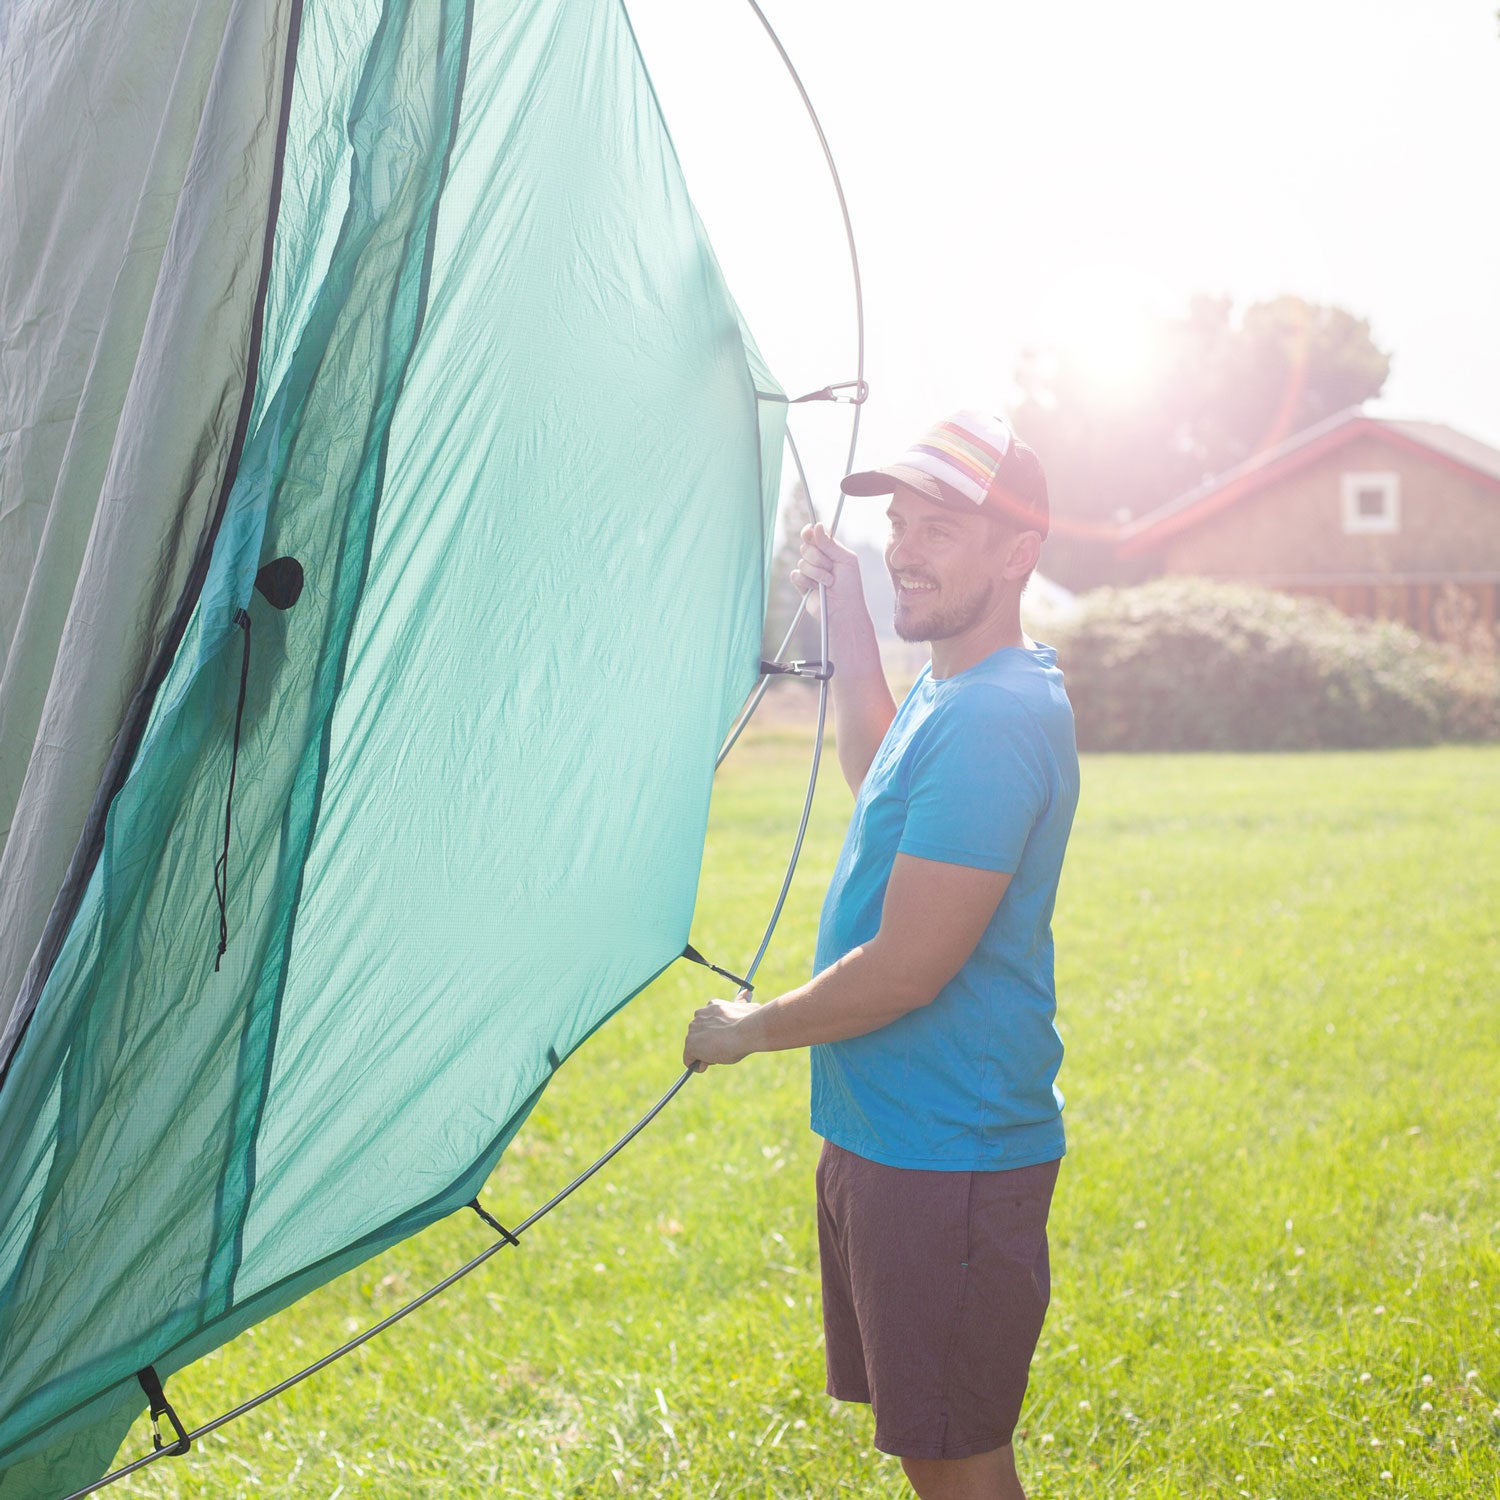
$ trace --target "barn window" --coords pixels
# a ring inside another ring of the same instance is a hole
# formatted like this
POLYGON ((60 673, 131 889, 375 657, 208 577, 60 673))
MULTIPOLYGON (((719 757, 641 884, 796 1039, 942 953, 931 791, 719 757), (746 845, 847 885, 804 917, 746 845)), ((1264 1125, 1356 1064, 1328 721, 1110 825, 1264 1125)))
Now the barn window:
POLYGON ((1399 477, 1396 473, 1379 472, 1375 473, 1346 473, 1342 475, 1342 510, 1343 530, 1347 533, 1392 533, 1399 530, 1399 477))

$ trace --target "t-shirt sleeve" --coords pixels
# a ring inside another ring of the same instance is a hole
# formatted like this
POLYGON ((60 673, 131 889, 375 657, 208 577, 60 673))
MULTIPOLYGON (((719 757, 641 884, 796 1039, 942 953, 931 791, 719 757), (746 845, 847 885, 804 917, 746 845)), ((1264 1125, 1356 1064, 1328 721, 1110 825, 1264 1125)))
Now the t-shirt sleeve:
POLYGON ((1047 782, 1037 731, 1022 703, 1003 690, 980 690, 961 694, 936 717, 913 759, 904 826, 898 851, 921 858, 1006 873, 1017 871, 1028 836, 1045 809, 1047 782))

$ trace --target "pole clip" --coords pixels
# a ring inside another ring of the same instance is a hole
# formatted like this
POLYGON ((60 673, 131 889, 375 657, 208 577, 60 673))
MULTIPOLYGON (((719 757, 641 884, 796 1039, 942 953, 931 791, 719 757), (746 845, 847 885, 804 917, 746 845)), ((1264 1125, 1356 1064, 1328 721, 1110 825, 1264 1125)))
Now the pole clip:
POLYGON ((468 1205, 474 1212, 510 1246, 518 1248, 520 1243, 519 1238, 485 1209, 476 1196, 468 1205))
POLYGON ((834 666, 833 662, 798 660, 783 662, 768 661, 763 659, 760 663, 761 675, 784 675, 825 682, 831 679, 834 674, 834 666))
POLYGON ((691 962, 703 967, 733 983, 742 991, 748 994, 754 994, 754 983, 711 962, 689 943, 684 949, 681 956, 691 962))
POLYGON ((869 384, 862 379, 858 379, 830 385, 795 398, 788 404, 798 404, 814 401, 827 401, 845 404, 862 405, 867 401, 869 394, 869 384), (844 391, 852 391, 853 395, 839 395, 844 391))
POLYGON ((165 1395, 162 1383, 153 1366, 149 1365, 137 1372, 137 1378, 149 1401, 154 1450, 180 1456, 188 1452, 192 1443, 189 1436, 173 1407, 165 1395), (176 1435, 175 1441, 168 1447, 164 1442, 159 1422, 163 1416, 167 1418, 176 1435))

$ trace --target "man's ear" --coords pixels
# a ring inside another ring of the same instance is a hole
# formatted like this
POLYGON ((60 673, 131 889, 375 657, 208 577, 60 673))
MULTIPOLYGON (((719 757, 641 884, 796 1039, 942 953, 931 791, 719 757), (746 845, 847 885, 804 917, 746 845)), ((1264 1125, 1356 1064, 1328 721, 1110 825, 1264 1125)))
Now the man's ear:
POLYGON ((1018 580, 1026 578, 1037 567, 1042 541, 1041 533, 1032 529, 1016 533, 1009 543, 1002 572, 1004 578, 1008 580, 1018 580))

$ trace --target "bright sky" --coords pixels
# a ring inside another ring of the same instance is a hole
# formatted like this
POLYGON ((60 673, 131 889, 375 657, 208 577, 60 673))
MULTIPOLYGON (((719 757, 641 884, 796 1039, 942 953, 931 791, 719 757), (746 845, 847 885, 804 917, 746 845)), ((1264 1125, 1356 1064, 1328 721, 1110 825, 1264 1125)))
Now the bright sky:
MULTIPOLYGON (((762 0, 822 118, 849 197, 864 278, 870 398, 859 453, 871 464, 891 456, 932 420, 964 405, 1007 409, 1018 355, 1027 344, 1067 341, 1117 378, 1129 379, 1143 309, 1177 310, 1196 290, 1251 301, 1288 291, 1363 315, 1394 360, 1387 410, 1447 422, 1500 446, 1500 31, 1493 0, 1269 0, 1250 8, 1186 0, 901 0, 762 0)), ((697 204, 733 290, 771 365, 792 395, 854 375, 853 300, 841 222, 818 144, 788 77, 745 0, 626 0, 697 204)), ((847 407, 810 406, 795 415, 819 502, 829 500, 848 444, 847 407)))

